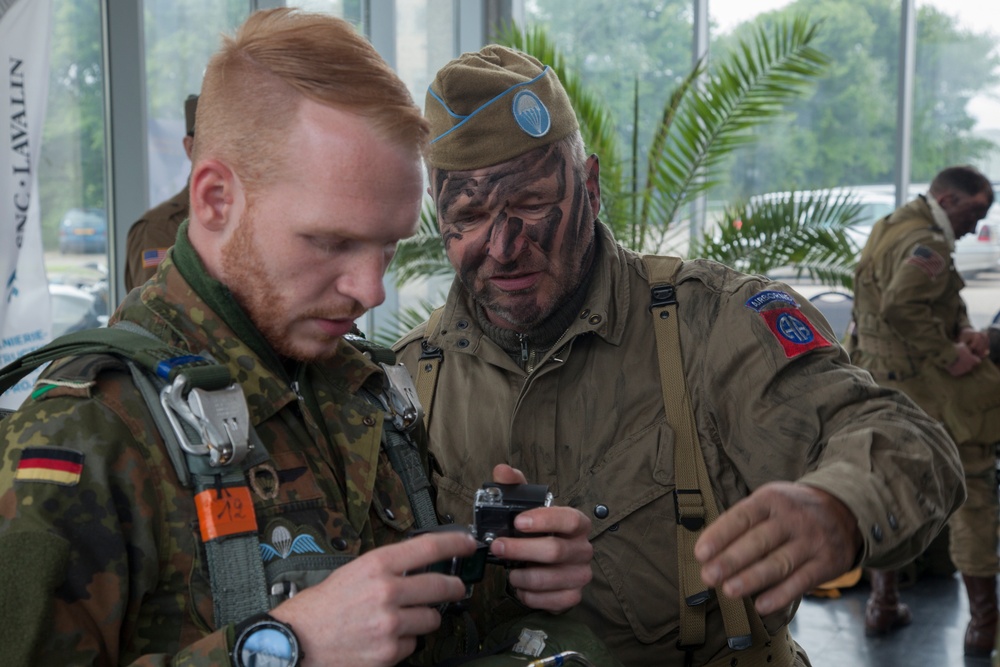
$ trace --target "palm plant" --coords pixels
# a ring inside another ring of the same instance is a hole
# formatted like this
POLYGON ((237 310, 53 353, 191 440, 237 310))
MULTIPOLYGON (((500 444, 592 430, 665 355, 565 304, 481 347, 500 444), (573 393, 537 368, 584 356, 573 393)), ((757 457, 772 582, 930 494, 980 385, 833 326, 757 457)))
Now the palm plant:
MULTIPOLYGON (((818 25, 803 17, 779 20, 773 27, 753 26, 747 38, 738 39, 734 49, 715 58, 712 70, 699 61, 668 98, 645 159, 639 158, 635 133, 629 138, 627 154, 610 110, 566 63, 566 59, 540 26, 521 29, 513 24, 500 31, 496 41, 532 55, 555 70, 576 110, 584 144, 601 158, 602 219, 622 244, 640 252, 669 252, 679 213, 722 180, 726 157, 755 140, 754 131, 783 113, 788 104, 804 95, 824 71, 828 59, 812 47, 818 25)), ((687 255, 710 257, 744 270, 765 273, 777 267, 791 266, 797 272, 828 283, 850 285, 850 269, 857 251, 844 230, 858 218, 850 197, 832 202, 800 201, 792 197, 753 205, 753 225, 733 226, 733 220, 747 218, 749 202, 735 204, 724 211, 720 233, 707 232, 693 243, 687 255)), ((451 274, 431 208, 427 207, 417 236, 401 244, 394 267, 399 285, 416 276, 451 274)))

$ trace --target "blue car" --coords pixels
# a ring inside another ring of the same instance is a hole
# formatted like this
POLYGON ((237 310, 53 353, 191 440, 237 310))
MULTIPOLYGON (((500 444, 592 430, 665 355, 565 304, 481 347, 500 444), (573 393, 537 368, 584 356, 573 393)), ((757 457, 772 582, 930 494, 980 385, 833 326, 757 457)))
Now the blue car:
POLYGON ((105 211, 101 209, 82 209, 74 208, 67 210, 59 224, 59 249, 62 254, 73 253, 105 253, 107 246, 107 221, 105 211))

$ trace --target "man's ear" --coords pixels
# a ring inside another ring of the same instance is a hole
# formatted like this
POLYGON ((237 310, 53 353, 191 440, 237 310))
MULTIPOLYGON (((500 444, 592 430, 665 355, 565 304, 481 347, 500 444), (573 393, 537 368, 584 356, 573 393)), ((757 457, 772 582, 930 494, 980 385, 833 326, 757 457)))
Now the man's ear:
POLYGON ((190 200, 192 224, 196 222, 208 231, 221 233, 229 224, 238 222, 238 210, 242 192, 240 181, 234 172, 224 163, 217 159, 201 160, 193 166, 190 183, 190 200))
POLYGON ((601 199, 601 191, 599 177, 599 157, 595 154, 591 154, 586 163, 587 173, 586 187, 593 214, 596 218, 600 211, 601 199))

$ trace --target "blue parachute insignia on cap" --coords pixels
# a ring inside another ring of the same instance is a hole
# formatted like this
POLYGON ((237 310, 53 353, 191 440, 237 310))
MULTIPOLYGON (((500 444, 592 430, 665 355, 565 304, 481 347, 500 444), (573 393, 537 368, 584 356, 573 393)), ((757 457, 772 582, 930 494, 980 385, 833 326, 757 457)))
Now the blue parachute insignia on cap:
POLYGON ((551 117, 547 108, 535 93, 529 90, 523 90, 515 94, 512 105, 512 110, 515 120, 520 128, 532 137, 539 138, 547 134, 551 127, 551 117))

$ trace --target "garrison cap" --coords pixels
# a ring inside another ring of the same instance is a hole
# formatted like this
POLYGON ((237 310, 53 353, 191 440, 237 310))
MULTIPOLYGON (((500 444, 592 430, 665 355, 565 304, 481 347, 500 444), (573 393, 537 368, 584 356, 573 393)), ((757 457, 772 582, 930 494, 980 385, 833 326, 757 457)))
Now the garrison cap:
POLYGON ((186 99, 184 105, 186 129, 187 136, 194 136, 196 112, 198 99, 199 96, 195 94, 191 94, 186 99))
POLYGON ((529 55, 498 45, 489 45, 475 53, 465 53, 439 70, 426 95, 425 114, 430 123, 432 137, 427 161, 432 167, 447 170, 467 170, 495 165, 514 158, 531 150, 563 139, 578 129, 576 115, 565 91, 553 70, 529 55))

